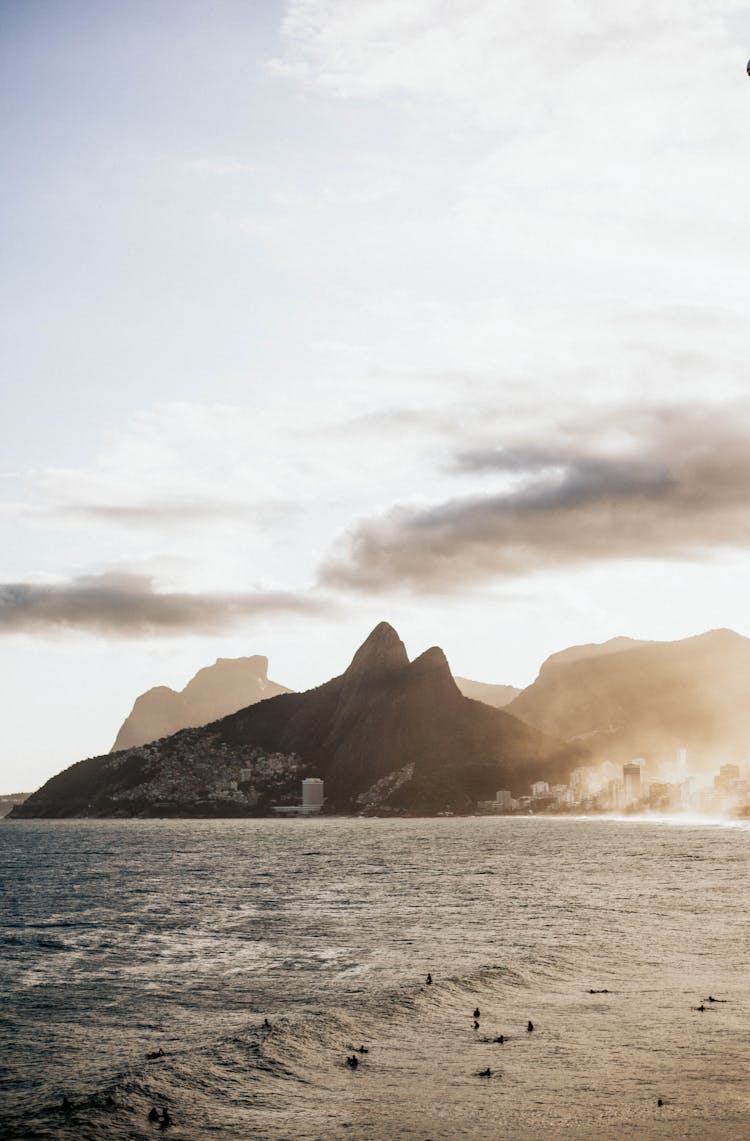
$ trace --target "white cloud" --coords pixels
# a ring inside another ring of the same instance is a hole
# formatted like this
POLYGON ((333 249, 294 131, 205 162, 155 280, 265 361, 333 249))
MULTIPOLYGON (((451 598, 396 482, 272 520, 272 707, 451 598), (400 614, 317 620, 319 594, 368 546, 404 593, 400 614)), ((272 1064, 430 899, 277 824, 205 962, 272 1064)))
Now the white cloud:
MULTIPOLYGON (((729 17, 747 8, 740 0, 706 1, 686 5, 677 0, 657 0, 624 5, 614 0, 593 3, 553 0, 465 0, 459 5, 446 0, 362 0, 354 6, 346 0, 291 0, 284 22, 285 54, 273 64, 275 72, 300 79, 343 97, 373 98, 399 92, 436 103, 441 113, 450 104, 475 125, 507 125, 515 134, 542 116, 549 128, 563 124, 578 106, 587 112, 580 128, 594 135, 612 136, 607 112, 649 101, 650 96, 659 95, 656 113, 647 122, 625 115, 640 142, 644 131, 651 137, 658 135, 664 119, 686 94, 691 107, 699 107, 717 87, 717 75, 707 74, 705 65, 733 59, 729 17)), ((736 64, 744 63, 742 45, 736 45, 736 64)))

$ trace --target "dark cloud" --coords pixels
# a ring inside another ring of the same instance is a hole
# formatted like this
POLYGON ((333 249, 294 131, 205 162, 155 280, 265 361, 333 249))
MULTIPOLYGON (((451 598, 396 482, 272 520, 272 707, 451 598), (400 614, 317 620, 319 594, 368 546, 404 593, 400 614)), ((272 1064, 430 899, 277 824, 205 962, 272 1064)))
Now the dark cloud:
POLYGON ((374 591, 396 587, 439 591, 497 577, 522 575, 540 569, 605 560, 643 558, 705 558, 715 546, 750 546, 750 417, 744 407, 722 412, 705 408, 646 408, 606 414, 555 427, 555 447, 545 447, 532 440, 515 440, 510 446, 484 447, 459 453, 452 465, 457 474, 487 475, 487 489, 423 508, 397 507, 383 517, 362 522, 321 570, 321 580, 328 585, 374 591))
POLYGON ((329 609, 329 603, 303 595, 270 591, 241 594, 196 594, 156 591, 152 577, 142 575, 110 572, 92 576, 80 577, 61 584, 0 583, 0 634, 72 630, 126 637, 211 633, 257 615, 314 613, 329 609))
POLYGON ((465 472, 499 472, 532 478, 520 491, 508 493, 502 497, 502 506, 545 510, 557 507, 568 507, 600 499, 607 494, 624 497, 630 494, 661 495, 674 481, 664 463, 639 462, 635 460, 577 456, 569 453, 526 449, 480 449, 458 455, 456 468, 465 472))

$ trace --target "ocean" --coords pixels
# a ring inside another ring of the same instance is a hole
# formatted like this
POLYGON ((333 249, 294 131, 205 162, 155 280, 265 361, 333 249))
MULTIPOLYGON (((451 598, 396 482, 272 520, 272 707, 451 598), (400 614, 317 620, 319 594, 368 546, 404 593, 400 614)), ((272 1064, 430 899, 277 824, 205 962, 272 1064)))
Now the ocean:
POLYGON ((750 1136, 750 974, 748 970, 749 824, 595 818, 491 818, 83 821, 5 821, 0 824, 0 1051, 0 1137, 5 1138, 143 1138, 202 1139, 449 1141, 460 1139, 746 1138, 750 1136), (146 1116, 166 1107, 174 1124, 165 1132, 146 1116))

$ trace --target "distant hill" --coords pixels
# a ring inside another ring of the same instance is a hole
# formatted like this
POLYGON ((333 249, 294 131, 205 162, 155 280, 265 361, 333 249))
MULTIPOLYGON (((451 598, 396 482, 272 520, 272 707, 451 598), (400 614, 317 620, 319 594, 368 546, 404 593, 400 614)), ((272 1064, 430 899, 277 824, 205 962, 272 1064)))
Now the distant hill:
POLYGON ((724 760, 743 760, 750 754, 750 640, 724 628, 675 642, 636 642, 618 638, 599 647, 576 647, 546 659, 535 682, 509 704, 507 711, 540 730, 568 740, 583 739, 593 751, 620 761, 638 755, 654 761, 673 760, 679 747, 684 746, 694 764, 714 770, 724 760))
POLYGON ((551 655, 542 665, 540 673, 558 666, 581 660, 603 657, 652 644, 651 642, 635 640, 622 636, 618 636, 602 643, 591 643, 572 646, 551 655))
POLYGON ((131 712, 119 730, 112 751, 127 749, 168 736, 184 728, 204 725, 257 702, 290 691, 285 687, 267 678, 268 658, 259 655, 234 659, 219 658, 213 666, 202 668, 180 692, 165 686, 152 688, 137 698, 131 712))
POLYGON ((341 676, 305 693, 286 693, 252 705, 203 728, 186 729, 163 741, 80 762, 58 775, 13 812, 16 816, 245 814, 267 811, 274 802, 287 802, 297 794, 302 776, 323 777, 328 809, 343 811, 374 809, 429 813, 443 810, 468 811, 502 787, 523 795, 533 780, 563 781, 583 752, 546 736, 503 711, 462 696, 453 679, 443 652, 435 646, 410 663, 395 629, 383 622, 375 628, 341 676))
POLYGON ((456 676, 454 681, 463 695, 472 699, 480 701, 496 708, 504 708, 517 696, 521 693, 521 689, 510 685, 497 685, 478 682, 456 676))
POLYGON ((10 814, 14 807, 23 803, 31 794, 27 792, 22 793, 6 794, 0 794, 0 818, 10 814))

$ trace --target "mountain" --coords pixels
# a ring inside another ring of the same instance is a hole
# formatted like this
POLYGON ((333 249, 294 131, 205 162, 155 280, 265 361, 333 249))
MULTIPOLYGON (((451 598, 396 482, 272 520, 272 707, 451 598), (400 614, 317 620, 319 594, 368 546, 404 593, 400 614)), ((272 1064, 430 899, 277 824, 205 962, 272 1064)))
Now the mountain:
POLYGON ((497 685, 478 682, 456 676, 455 681, 461 693, 465 696, 497 708, 504 708, 517 696, 522 692, 520 688, 508 685, 497 685))
POLYGON ((542 731, 569 740, 584 739, 592 751, 617 761, 642 756, 656 763, 674 760, 679 747, 685 747, 694 767, 715 771, 721 761, 745 759, 750 751, 750 640, 724 628, 675 642, 635 642, 619 638, 600 647, 575 647, 546 660, 535 682, 510 703, 506 711, 542 731))
POLYGON ((200 670, 180 692, 165 686, 152 688, 137 698, 131 712, 119 730, 112 751, 120 751, 168 736, 184 728, 204 725, 257 702, 290 691, 285 687, 267 679, 268 659, 260 655, 235 659, 218 658, 214 665, 200 670))
POLYGON ((310 775, 324 778, 327 806, 335 812, 379 808, 427 813, 443 810, 470 811, 478 799, 492 799, 497 789, 508 788, 516 795, 527 793, 531 780, 563 781, 581 758, 581 749, 561 744, 504 712, 461 695, 442 651, 435 646, 410 662, 396 631, 385 622, 374 628, 343 674, 305 693, 286 693, 252 705, 203 728, 185 729, 163 741, 80 762, 52 779, 13 813, 17 816, 128 815, 242 815, 268 811, 273 803, 289 803, 299 792, 301 778, 310 775))
POLYGON ((650 642, 634 640, 623 636, 619 636, 602 643, 591 643, 573 646, 553 654, 543 663, 540 672, 554 668, 561 665, 580 660, 602 657, 651 644, 650 642))

